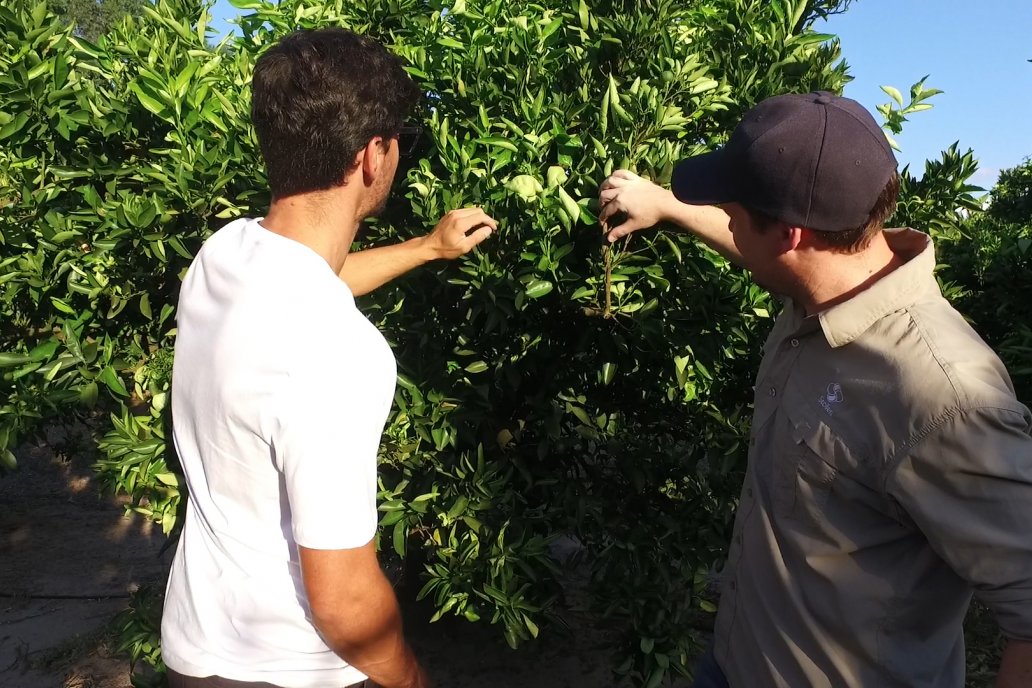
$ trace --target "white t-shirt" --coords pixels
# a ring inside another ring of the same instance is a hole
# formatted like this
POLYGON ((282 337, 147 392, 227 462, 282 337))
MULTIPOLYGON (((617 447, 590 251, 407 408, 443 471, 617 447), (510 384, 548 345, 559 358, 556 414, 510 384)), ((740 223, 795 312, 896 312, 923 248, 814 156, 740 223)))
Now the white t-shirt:
POLYGON ((219 230, 202 247, 183 282, 179 305, 172 393, 174 439, 190 492, 185 523, 168 582, 162 627, 163 660, 174 670, 192 676, 216 675, 242 681, 265 681, 289 688, 340 688, 366 678, 329 649, 313 626, 300 571, 297 544, 314 549, 349 549, 367 544, 376 532, 377 450, 393 396, 396 374, 394 356, 380 332, 357 310, 351 292, 320 256, 305 246, 264 229, 256 219, 240 219, 219 230))

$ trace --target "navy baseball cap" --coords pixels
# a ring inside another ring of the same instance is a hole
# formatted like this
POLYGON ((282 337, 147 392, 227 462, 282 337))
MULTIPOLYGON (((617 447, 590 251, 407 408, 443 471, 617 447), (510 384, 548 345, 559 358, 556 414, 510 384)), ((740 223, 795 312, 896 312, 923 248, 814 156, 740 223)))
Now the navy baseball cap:
POLYGON ((824 92, 785 95, 768 98, 747 112, 722 149, 684 160, 675 167, 671 191, 682 202, 695 205, 713 205, 736 202, 792 225, 825 231, 842 231, 862 226, 897 166, 889 141, 869 112, 856 101, 824 92))

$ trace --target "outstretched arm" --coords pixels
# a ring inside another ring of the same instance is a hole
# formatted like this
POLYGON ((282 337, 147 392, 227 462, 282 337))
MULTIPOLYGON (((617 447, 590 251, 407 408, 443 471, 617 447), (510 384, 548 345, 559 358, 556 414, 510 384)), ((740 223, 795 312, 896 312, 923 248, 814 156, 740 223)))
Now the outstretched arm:
POLYGON ((661 222, 668 222, 694 235, 708 246, 732 262, 743 267, 743 258, 735 245, 729 227, 729 216, 718 207, 689 205, 678 201, 671 191, 626 170, 617 170, 603 182, 600 192, 600 202, 602 209, 599 217, 608 232, 608 238, 611 242, 639 230, 650 228, 661 222), (615 225, 613 220, 621 216, 626 219, 615 225))
POLYGON ((445 215, 430 234, 389 246, 367 249, 349 254, 339 275, 356 296, 366 294, 413 269, 433 260, 456 258, 467 253, 487 238, 497 227, 497 222, 479 208, 465 208, 452 211, 445 215))

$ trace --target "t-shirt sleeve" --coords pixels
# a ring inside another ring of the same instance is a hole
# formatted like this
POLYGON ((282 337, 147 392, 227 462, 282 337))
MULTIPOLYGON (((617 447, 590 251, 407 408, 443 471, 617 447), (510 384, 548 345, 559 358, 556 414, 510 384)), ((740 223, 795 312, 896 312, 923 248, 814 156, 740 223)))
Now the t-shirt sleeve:
POLYGON ((978 597, 993 610, 1003 633, 1009 637, 1032 641, 1032 438, 1029 434, 1031 419, 1027 408, 980 408, 958 412, 920 442, 890 475, 887 485, 889 493, 913 519, 937 554, 960 576, 972 585, 978 597))
POLYGON ((321 369, 302 370, 290 378, 287 392, 281 399, 277 433, 274 442, 276 462, 283 475, 294 540, 299 545, 313 549, 350 549, 366 545, 375 534, 377 523, 377 455, 393 392, 394 372, 373 361, 355 361, 342 366, 340 360, 332 360, 321 369))

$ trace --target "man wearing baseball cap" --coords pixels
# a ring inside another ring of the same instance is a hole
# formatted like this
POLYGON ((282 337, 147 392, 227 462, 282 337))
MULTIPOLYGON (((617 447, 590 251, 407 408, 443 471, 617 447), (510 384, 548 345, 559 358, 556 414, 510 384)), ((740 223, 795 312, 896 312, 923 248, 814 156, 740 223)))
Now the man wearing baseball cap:
POLYGON ((973 593, 992 609, 1008 641, 996 686, 1032 686, 1032 413, 1017 400, 1003 363, 943 297, 934 276, 935 259, 929 236, 911 229, 883 229, 895 206, 900 183, 894 156, 875 120, 859 103, 827 93, 777 95, 748 111, 723 149, 684 161, 676 168, 670 192, 627 171, 617 171, 602 184, 600 199, 610 242, 664 221, 689 231, 783 299, 784 306, 768 339, 756 381, 748 466, 724 573, 713 645, 700 664, 695 686, 770 687, 963 687, 965 680, 963 620, 973 593))

